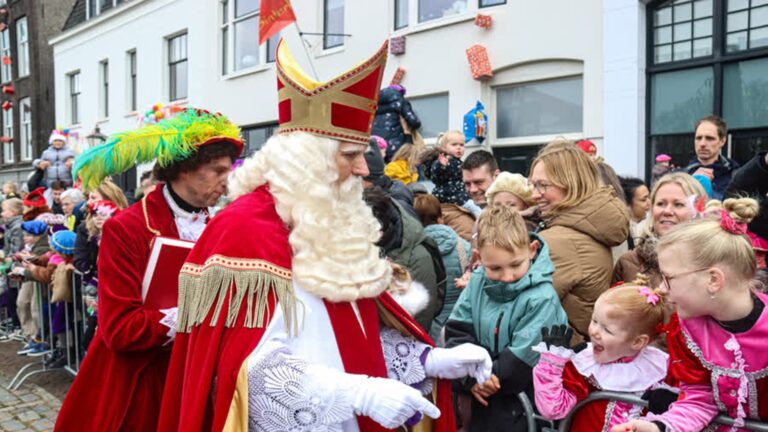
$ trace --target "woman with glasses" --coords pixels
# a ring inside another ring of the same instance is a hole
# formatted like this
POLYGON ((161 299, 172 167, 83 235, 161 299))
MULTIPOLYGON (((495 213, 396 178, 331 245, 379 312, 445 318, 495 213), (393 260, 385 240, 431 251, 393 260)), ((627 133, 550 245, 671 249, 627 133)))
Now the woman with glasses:
POLYGON ((700 183, 687 173, 678 172, 665 175, 655 183, 651 195, 651 210, 645 220, 639 224, 639 230, 642 234, 635 248, 622 255, 617 262, 614 268, 612 283, 623 282, 630 283, 636 280, 639 274, 648 279, 647 284, 655 289, 661 282, 656 253, 656 246, 660 237, 679 224, 692 219, 695 215, 694 203, 701 197, 706 197, 706 193, 700 183))
POLYGON ((616 195, 610 186, 601 187, 596 165, 587 154, 570 141, 557 140, 544 147, 532 164, 529 182, 533 189, 533 199, 537 204, 542 216, 540 236, 547 242, 554 265, 553 283, 569 319, 569 324, 578 333, 575 342, 588 338, 588 329, 595 302, 602 292, 609 288, 613 261, 610 248, 619 245, 627 239, 629 228, 629 216, 625 205, 616 195))

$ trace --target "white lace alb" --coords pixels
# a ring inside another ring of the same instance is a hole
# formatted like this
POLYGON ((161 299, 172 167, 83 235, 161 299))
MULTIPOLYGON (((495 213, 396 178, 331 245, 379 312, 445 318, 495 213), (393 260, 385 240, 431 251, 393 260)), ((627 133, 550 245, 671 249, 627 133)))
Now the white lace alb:
POLYGON ((380 336, 388 377, 418 389, 424 394, 429 394, 432 390, 432 380, 427 378, 425 369, 420 358, 425 349, 432 349, 429 345, 422 343, 411 337, 404 336, 397 330, 387 327, 382 327, 380 331, 380 336))

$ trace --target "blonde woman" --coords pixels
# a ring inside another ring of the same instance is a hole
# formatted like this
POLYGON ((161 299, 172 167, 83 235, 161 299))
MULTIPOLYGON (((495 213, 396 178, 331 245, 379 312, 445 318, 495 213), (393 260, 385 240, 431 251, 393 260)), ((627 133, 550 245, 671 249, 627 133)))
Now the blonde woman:
POLYGON ((414 183, 418 180, 418 176, 416 167, 418 162, 419 151, 413 144, 404 144, 393 156, 392 161, 385 166, 384 174, 391 179, 400 181, 406 185, 414 183))
POLYGON ((587 154, 570 141, 557 140, 544 147, 532 164, 529 182, 533 190, 532 196, 541 211, 544 227, 539 234, 548 243, 555 268, 553 283, 569 319, 569 323, 581 337, 586 339, 595 301, 609 287, 613 265, 611 248, 625 241, 629 231, 629 216, 626 207, 610 186, 601 187, 597 167, 587 154))

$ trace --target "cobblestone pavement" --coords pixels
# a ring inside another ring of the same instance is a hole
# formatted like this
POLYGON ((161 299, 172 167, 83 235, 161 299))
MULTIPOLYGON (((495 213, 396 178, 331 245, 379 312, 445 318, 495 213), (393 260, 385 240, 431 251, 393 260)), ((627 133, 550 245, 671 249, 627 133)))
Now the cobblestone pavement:
POLYGON ((55 420, 61 405, 60 401, 40 386, 30 383, 26 383, 17 390, 13 391, 8 389, 9 379, 3 376, 0 380, 0 431, 6 432, 49 431, 53 429, 55 420))

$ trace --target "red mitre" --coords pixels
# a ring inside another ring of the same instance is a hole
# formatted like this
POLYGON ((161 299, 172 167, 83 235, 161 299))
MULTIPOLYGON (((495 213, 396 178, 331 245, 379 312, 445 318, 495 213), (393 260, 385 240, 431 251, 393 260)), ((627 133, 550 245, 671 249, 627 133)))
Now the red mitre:
POLYGON ((388 43, 384 43, 372 57, 349 70, 326 82, 317 82, 308 77, 300 68, 289 51, 286 42, 281 39, 277 48, 276 58, 278 85, 279 133, 302 131, 338 140, 368 144, 378 101, 380 87, 387 59, 388 43))

